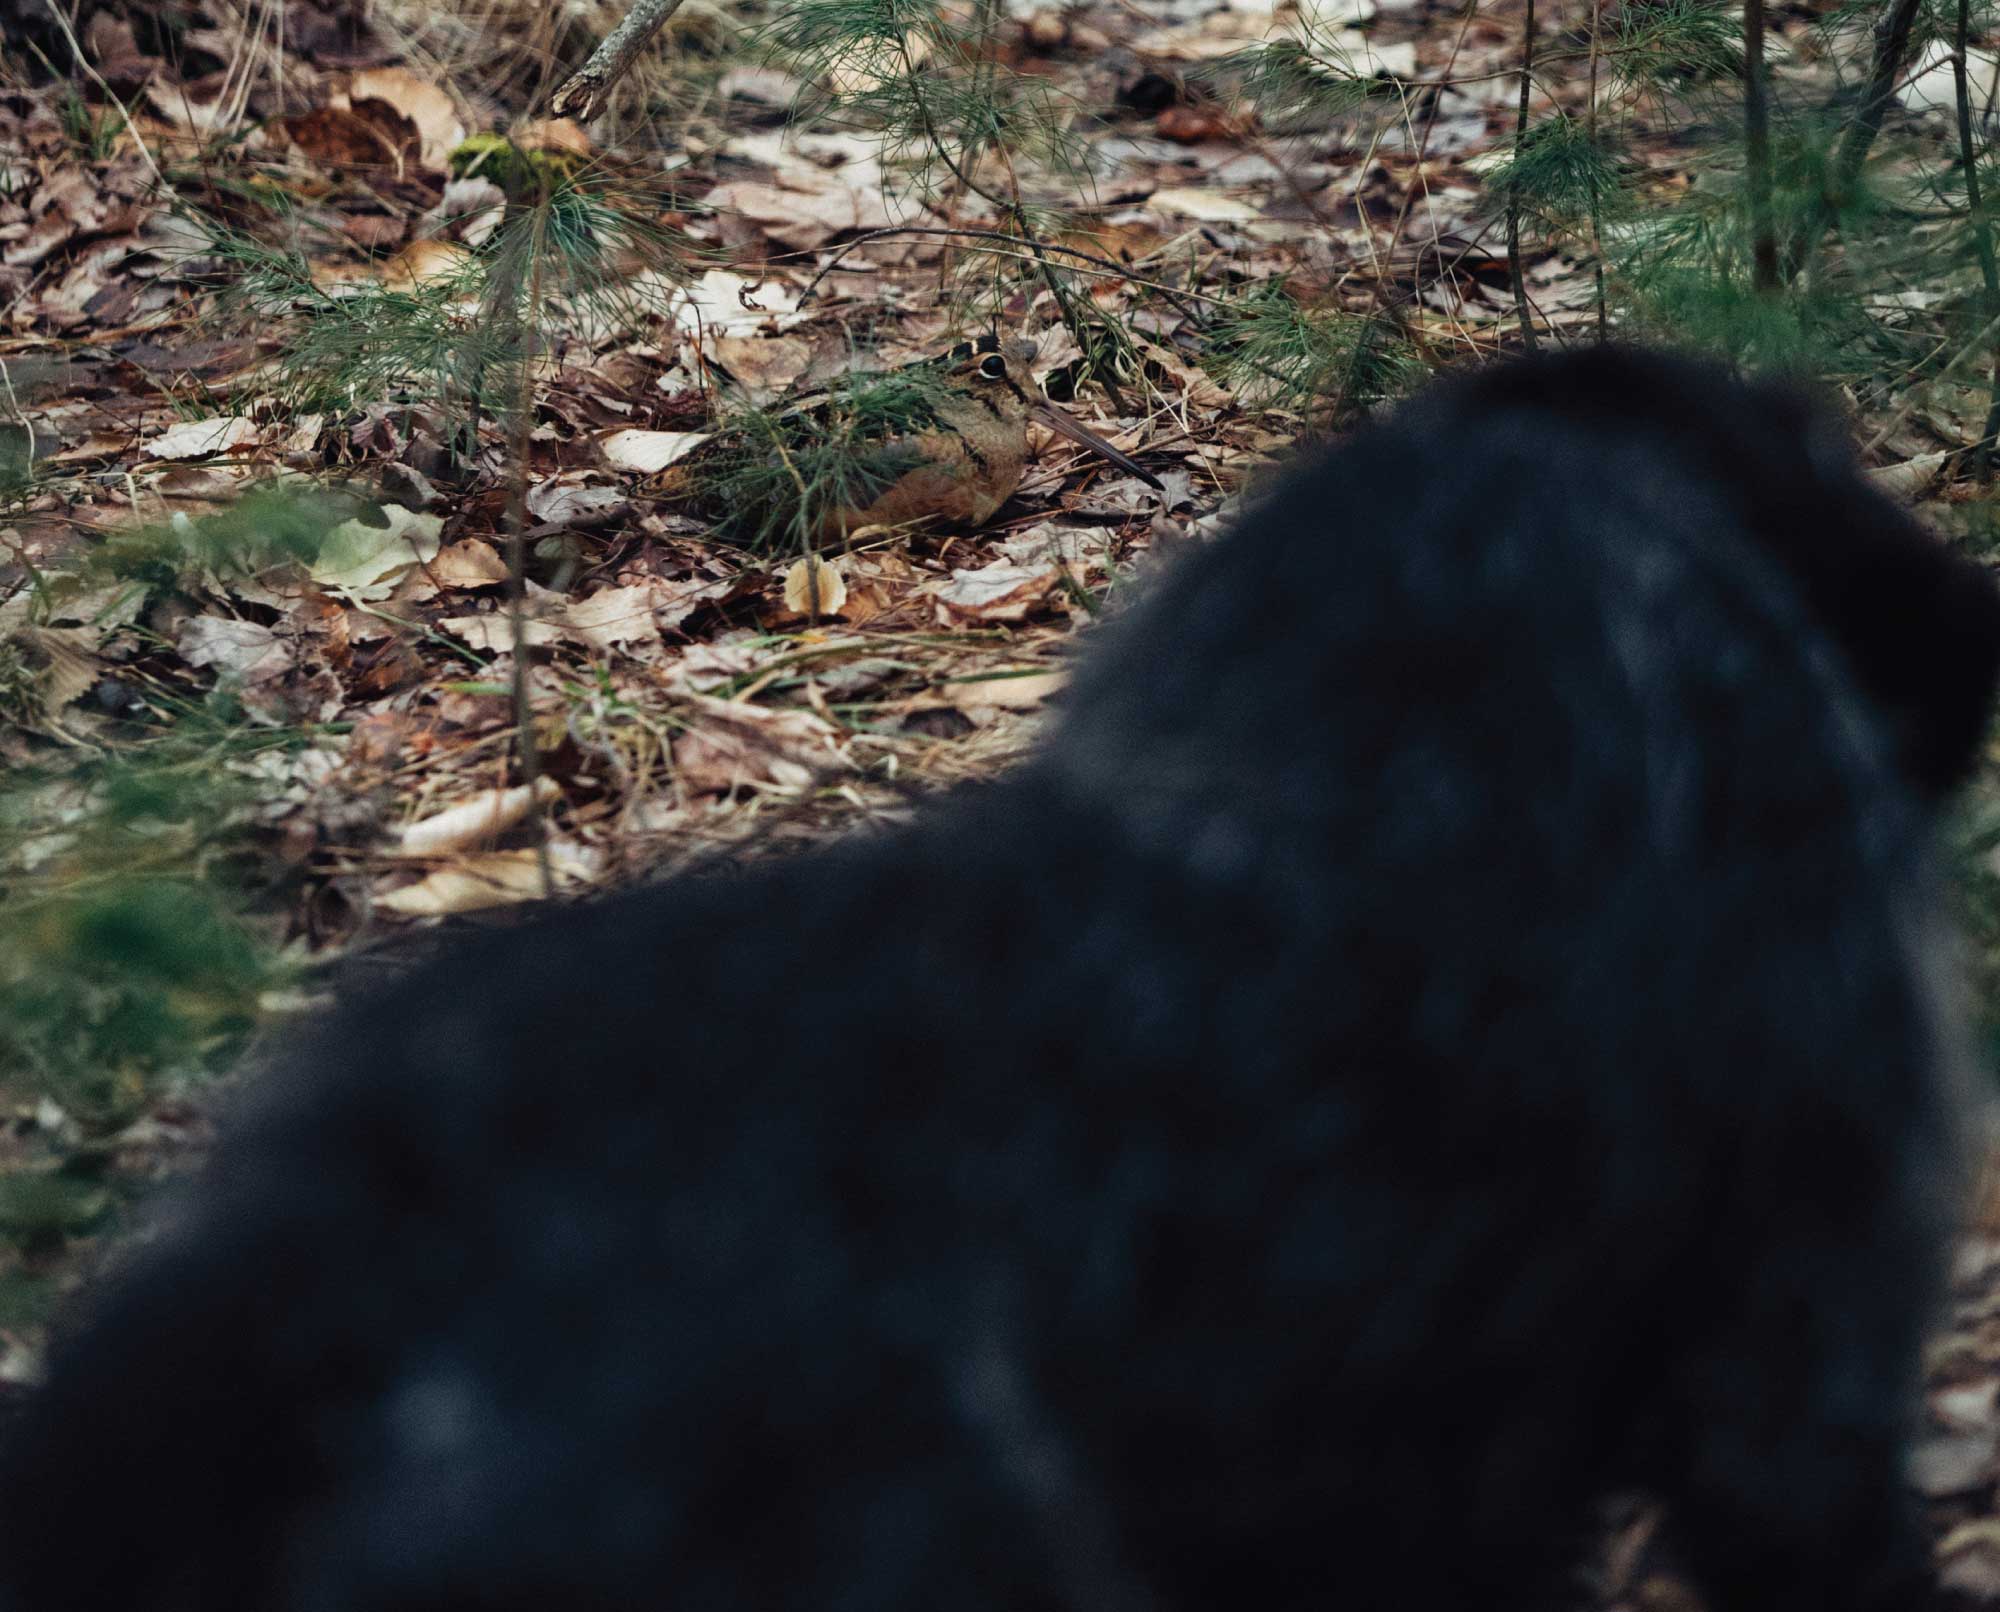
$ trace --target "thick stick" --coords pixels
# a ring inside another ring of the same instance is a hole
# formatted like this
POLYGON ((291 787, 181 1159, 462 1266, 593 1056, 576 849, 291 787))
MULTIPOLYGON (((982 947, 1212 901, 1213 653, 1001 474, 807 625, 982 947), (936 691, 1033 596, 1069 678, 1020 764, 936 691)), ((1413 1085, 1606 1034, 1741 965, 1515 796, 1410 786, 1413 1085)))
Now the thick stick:
POLYGON ((1891 0, 1875 26, 1873 57, 1868 85, 1836 151, 1827 188, 1830 193, 1821 197, 1789 244, 1781 275, 1787 282, 1797 276, 1832 220, 1837 207, 1847 199, 1885 119, 1921 0, 1891 0))
POLYGON ((549 114, 585 122, 597 115, 611 86, 629 69, 631 63, 680 7, 682 0, 635 0, 631 10, 593 53, 584 66, 558 86, 549 101, 549 114))

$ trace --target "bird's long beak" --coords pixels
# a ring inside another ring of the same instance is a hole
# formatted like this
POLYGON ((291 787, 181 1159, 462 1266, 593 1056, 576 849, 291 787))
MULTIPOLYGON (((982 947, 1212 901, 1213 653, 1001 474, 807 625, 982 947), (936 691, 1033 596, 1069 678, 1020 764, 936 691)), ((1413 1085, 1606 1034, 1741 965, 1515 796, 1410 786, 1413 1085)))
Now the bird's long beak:
POLYGON ((1055 407, 1044 402, 1030 400, 1028 410, 1031 417, 1073 442, 1093 452, 1127 473, 1137 477, 1156 490, 1164 490, 1163 484, 1157 477, 1103 439, 1079 424, 1055 407))

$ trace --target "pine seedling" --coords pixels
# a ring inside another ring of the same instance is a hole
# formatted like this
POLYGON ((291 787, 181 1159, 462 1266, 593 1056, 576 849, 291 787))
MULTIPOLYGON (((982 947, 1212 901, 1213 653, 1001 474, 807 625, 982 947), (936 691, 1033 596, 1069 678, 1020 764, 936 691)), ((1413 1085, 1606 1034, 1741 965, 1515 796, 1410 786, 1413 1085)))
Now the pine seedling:
POLYGON ((915 436, 944 426, 938 406, 950 396, 951 381, 943 366, 921 364, 883 372, 849 376, 814 397, 780 409, 748 409, 732 414, 715 440, 684 466, 680 480, 693 504, 715 520, 718 531, 729 540, 757 552, 810 552, 837 510, 868 507, 893 483, 923 462, 915 436))
POLYGON ((459 440, 468 444, 480 418, 506 411, 520 395, 526 365, 562 330, 580 326, 595 334, 638 327, 663 311, 664 294, 686 260, 681 239, 648 220, 639 199, 590 170, 572 173, 536 165, 524 156, 521 173, 544 187, 509 201, 501 225, 481 247, 454 254, 416 280, 322 287, 298 243, 277 247, 210 222, 206 247, 227 277, 219 297, 227 314, 283 332, 274 390, 296 412, 340 411, 383 400, 430 408, 465 423, 459 440))
POLYGON ((1426 373, 1423 364, 1380 318, 1339 309, 1308 309, 1277 284, 1265 283, 1224 307, 1210 329, 1210 365, 1249 405, 1286 410, 1316 424, 1340 423, 1314 419, 1335 403, 1347 414, 1411 391, 1426 373))

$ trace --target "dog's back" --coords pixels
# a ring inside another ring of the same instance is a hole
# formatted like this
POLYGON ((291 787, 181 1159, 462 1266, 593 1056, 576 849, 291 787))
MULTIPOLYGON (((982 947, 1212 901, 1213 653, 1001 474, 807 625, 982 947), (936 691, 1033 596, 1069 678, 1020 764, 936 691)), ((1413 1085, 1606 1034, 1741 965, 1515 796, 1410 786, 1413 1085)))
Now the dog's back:
POLYGON ((1299 473, 1102 637, 1043 753, 1011 780, 940 805, 911 828, 728 880, 681 881, 481 942, 344 1013, 277 1071, 159 1239, 94 1301, 0 1458, 0 1608, 340 1612, 363 1608, 1084 1608, 1528 1603, 1561 1566, 1583 1502, 1613 1481, 1664 1491, 1721 1605, 1887 1606, 1923 1566, 1897 1483, 1918 1347, 1951 1209, 1955 1024, 1941 997, 1926 841, 1931 808, 1970 767, 2000 662, 2000 609, 1988 584, 1869 490, 1794 402, 1661 358, 1601 353, 1510 368, 1447 388, 1299 473))

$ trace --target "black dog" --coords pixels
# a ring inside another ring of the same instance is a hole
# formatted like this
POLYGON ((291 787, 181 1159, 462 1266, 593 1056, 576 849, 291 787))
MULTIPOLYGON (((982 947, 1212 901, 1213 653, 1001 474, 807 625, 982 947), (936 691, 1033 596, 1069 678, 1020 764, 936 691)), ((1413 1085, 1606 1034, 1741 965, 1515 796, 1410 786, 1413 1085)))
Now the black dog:
POLYGON ((2000 666, 1995 590, 1862 483, 1828 425, 1794 400, 1677 361, 1603 352, 1500 369, 1443 389, 1298 475, 1104 636, 1037 761, 896 833, 730 879, 684 880, 476 944, 344 1014, 277 1074, 163 1236, 103 1293, 8 1440, 0 1487, 0 1604, 10 1612, 586 1612, 1152 1612, 1551 1604, 1588 1499, 1615 1482, 1662 1493, 1719 1608, 1889 1608, 1926 1576, 1900 1477, 1919 1343, 1953 1206, 1957 1043, 1925 845, 1932 808, 1972 764, 2000 666))

